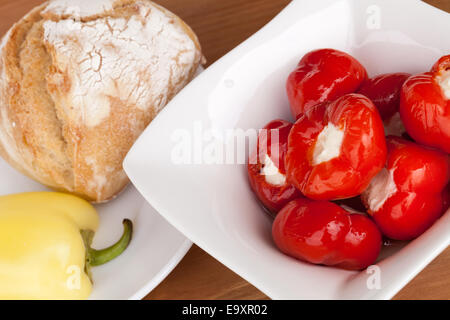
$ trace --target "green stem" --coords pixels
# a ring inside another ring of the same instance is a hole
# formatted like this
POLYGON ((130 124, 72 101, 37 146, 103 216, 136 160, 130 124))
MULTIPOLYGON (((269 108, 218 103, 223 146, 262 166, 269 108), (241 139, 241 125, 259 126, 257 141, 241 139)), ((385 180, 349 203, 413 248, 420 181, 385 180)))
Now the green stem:
POLYGON ((101 250, 98 250, 91 248, 92 239, 94 235, 93 231, 83 230, 81 232, 86 249, 86 264, 85 268, 86 273, 90 276, 90 266, 99 266, 104 264, 112 260, 117 257, 122 253, 123 253, 128 246, 131 240, 133 231, 133 226, 131 221, 125 218, 123 221, 124 230, 121 237, 116 243, 109 247, 101 250))

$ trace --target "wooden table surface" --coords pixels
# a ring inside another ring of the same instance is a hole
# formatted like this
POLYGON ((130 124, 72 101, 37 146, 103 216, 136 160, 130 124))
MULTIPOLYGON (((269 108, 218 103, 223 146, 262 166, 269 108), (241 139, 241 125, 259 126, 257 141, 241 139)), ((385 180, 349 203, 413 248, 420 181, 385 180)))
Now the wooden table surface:
MULTIPOLYGON (((211 64, 254 33, 269 21, 284 7, 291 1, 285 0, 155 0, 160 4, 179 15, 192 27, 199 37, 207 60, 211 64)), ((268 299, 265 295, 196 246, 194 245, 183 260, 163 282, 146 297, 146 299, 268 299)), ((428 266, 400 292, 396 295, 395 299, 450 299, 450 248, 448 248, 428 266)), ((0 0, 0 34, 5 33, 10 26, 25 13, 35 5, 44 2, 40 0, 0 0)), ((431 4, 450 12, 450 0, 426 0, 431 4)))

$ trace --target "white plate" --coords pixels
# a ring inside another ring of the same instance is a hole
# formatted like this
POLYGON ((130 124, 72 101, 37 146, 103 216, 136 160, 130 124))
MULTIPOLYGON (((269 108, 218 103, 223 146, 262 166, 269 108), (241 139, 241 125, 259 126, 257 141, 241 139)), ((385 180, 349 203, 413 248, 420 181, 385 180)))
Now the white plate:
POLYGON ((303 263, 278 252, 271 239, 271 221, 264 213, 252 194, 247 181, 245 165, 204 164, 211 136, 202 136, 208 128, 218 144, 230 145, 231 141, 220 137, 224 130, 260 128, 269 121, 276 118, 291 119, 284 87, 285 80, 302 55, 315 48, 331 47, 351 53, 365 65, 371 75, 386 72, 420 72, 428 70, 441 55, 450 51, 450 20, 448 14, 416 0, 330 0, 314 1, 298 0, 293 2, 271 22, 252 37, 209 68, 179 94, 147 129, 134 146, 125 160, 124 167, 136 187, 160 214, 199 246, 272 298, 299 299, 389 299, 396 293, 434 258, 450 244, 450 213, 446 214, 422 236, 404 247, 393 247, 383 252, 384 259, 378 263, 379 269, 370 269, 372 273, 347 271, 303 263), (191 159, 194 164, 176 164, 171 152, 180 151, 180 138, 184 133, 192 138, 191 159))
MULTIPOLYGON (((162 218, 142 197, 133 186, 129 186, 118 198, 106 204, 96 205, 100 215, 100 226, 93 242, 93 247, 101 249, 110 245, 119 239, 123 230, 122 220, 127 217, 133 221, 133 238, 128 248, 121 256, 102 266, 92 268, 94 287, 90 299, 114 300, 131 299, 142 299, 168 275, 188 251, 192 243, 162 218)), ((0 169, 1 175, 0 194, 4 195, 12 193, 49 190, 38 183, 22 175, 7 164, 4 160, 0 158, 0 169)))

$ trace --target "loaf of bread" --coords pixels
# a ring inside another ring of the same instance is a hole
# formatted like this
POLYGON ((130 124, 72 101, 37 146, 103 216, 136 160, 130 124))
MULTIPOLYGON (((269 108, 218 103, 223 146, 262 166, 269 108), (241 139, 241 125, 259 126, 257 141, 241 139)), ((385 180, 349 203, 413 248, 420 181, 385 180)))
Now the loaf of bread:
POLYGON ((190 28, 177 16, 148 0, 53 0, 35 8, 11 28, 2 40, 0 52, 0 155, 18 170, 47 186, 79 195, 93 202, 104 202, 114 197, 127 185, 128 180, 122 168, 123 159, 139 135, 174 95, 193 78, 202 58, 199 42, 190 28))

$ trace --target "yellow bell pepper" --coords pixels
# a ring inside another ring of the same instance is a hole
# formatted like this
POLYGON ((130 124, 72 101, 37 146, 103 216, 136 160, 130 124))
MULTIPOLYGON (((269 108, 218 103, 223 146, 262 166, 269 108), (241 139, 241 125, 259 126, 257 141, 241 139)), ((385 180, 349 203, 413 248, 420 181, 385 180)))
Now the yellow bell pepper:
POLYGON ((92 290, 89 268, 107 262, 121 254, 126 248, 131 240, 132 230, 132 223, 128 220, 124 220, 124 232, 121 238, 114 246, 101 250, 95 250, 90 247, 93 236, 99 225, 99 217, 93 206, 86 201, 71 195, 54 192, 36 192, 2 196, 0 196, 0 299, 84 299, 88 297, 92 290))

